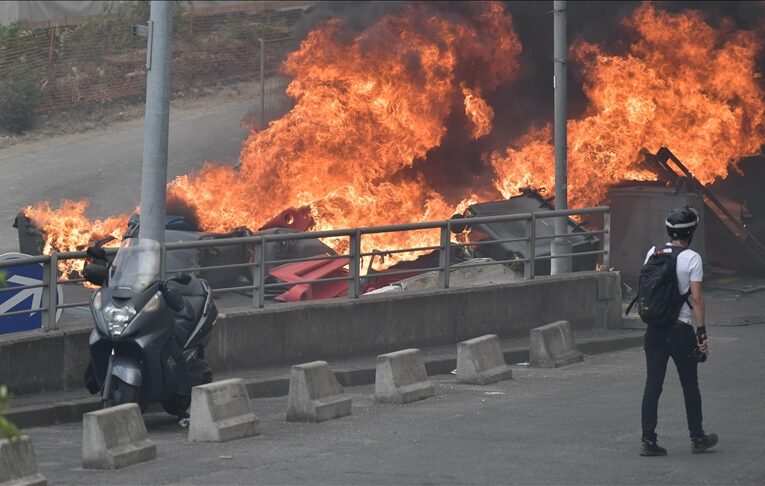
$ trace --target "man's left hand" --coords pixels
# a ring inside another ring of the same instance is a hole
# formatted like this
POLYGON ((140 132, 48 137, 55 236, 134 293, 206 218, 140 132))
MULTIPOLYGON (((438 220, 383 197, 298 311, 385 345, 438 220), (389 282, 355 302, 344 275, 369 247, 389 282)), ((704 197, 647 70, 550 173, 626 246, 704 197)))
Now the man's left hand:
POLYGON ((700 345, 699 343, 699 351, 707 355, 709 354, 709 351, 708 340, 704 340, 700 345))

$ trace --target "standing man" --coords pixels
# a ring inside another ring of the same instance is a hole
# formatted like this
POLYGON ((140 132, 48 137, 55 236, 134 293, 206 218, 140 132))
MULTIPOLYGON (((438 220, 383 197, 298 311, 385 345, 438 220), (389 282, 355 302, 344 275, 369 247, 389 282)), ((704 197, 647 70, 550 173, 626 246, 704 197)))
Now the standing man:
POLYGON ((688 425, 690 433, 692 453, 702 453, 718 443, 717 434, 705 434, 702 427, 702 407, 697 375, 697 364, 706 358, 709 351, 705 327, 705 307, 702 289, 703 270, 701 256, 688 248, 699 222, 698 212, 690 206, 671 210, 664 224, 671 240, 663 249, 651 248, 646 257, 646 263, 656 255, 670 255, 675 264, 677 288, 682 299, 682 304, 676 319, 664 326, 653 326, 649 324, 646 331, 644 349, 646 358, 647 376, 642 403, 642 434, 640 456, 663 456, 667 454, 667 450, 658 445, 655 430, 657 425, 658 403, 666 373, 667 364, 670 356, 674 362, 682 385, 688 425), (695 332, 691 322, 695 323, 695 332))

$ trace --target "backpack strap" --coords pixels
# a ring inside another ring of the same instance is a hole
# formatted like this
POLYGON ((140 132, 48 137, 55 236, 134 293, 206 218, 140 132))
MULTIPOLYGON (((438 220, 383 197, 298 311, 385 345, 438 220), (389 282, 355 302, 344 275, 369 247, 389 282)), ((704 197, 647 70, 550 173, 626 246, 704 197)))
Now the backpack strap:
MULTIPOLYGON (((667 245, 667 247, 673 248, 672 257, 676 268, 677 263, 677 259, 681 253, 690 248, 686 247, 674 246, 667 245)), ((690 309, 694 309, 689 299, 691 295, 690 287, 688 291, 682 295, 682 299, 684 303, 688 305, 690 309)))
POLYGON ((634 299, 631 302, 625 312, 625 315, 628 315, 631 310, 638 299, 638 295, 636 295, 634 299))

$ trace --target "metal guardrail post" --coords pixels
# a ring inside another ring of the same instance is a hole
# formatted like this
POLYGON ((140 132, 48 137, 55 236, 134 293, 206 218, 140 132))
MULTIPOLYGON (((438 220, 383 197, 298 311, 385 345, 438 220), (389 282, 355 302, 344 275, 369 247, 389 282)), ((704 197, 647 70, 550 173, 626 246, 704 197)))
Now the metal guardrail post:
POLYGON ((441 228, 439 255, 439 287, 444 289, 449 288, 450 274, 450 224, 449 222, 441 228))
POLYGON ((258 287, 257 289, 253 289, 253 307, 264 308, 265 302, 265 263, 266 257, 265 246, 265 241, 261 239, 254 243, 255 247, 256 263, 252 268, 253 285, 258 287))
POLYGON ((58 254, 52 253, 48 262, 43 264, 43 280, 46 285, 43 289, 43 299, 45 307, 42 317, 43 330, 48 331, 56 329, 57 299, 58 269, 57 270, 58 254))
POLYGON ((355 299, 360 296, 360 276, 361 240, 361 235, 360 230, 357 230, 349 236, 349 258, 350 256, 349 268, 351 276, 351 280, 349 286, 349 297, 355 299))
POLYGON ((604 229, 605 233, 603 235, 603 269, 607 271, 610 269, 611 238, 611 219, 610 210, 603 214, 604 220, 604 229))
POLYGON ((528 260, 524 266, 524 279, 534 279, 535 275, 535 260, 536 232, 536 217, 535 213, 532 213, 530 219, 527 220, 526 234, 528 239, 526 243, 526 257, 528 260))

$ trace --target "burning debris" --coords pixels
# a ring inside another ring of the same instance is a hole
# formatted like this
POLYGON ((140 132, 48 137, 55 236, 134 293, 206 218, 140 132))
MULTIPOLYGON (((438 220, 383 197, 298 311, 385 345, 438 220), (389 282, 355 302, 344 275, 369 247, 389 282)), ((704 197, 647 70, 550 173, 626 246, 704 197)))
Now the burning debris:
MULTIPOLYGON (((489 202, 471 205, 462 216, 465 218, 549 211, 553 211, 555 207, 542 197, 538 192, 526 189, 522 195, 512 197, 506 200, 489 202)), ((524 239, 527 234, 526 221, 513 221, 509 222, 489 223, 472 225, 463 237, 466 241, 478 243, 484 241, 524 239)), ((535 248, 535 275, 550 275, 551 240, 554 235, 553 219, 537 219, 535 230, 537 238, 535 248)), ((526 241, 502 241, 476 247, 474 257, 486 257, 499 261, 527 258, 526 241)), ((587 223, 578 223, 567 217, 568 237, 572 244, 572 252, 576 253, 596 251, 600 249, 600 240, 592 235, 579 236, 576 234, 587 231, 582 227, 587 223)), ((588 255, 586 256, 573 256, 572 261, 574 271, 595 270, 599 255, 588 255)))
MULTIPOLYGON (((340 19, 331 19, 315 28, 286 62, 283 70, 293 78, 287 93, 296 100, 293 110, 261 131, 252 132, 244 144, 238 169, 208 164, 198 172, 175 179, 169 186, 169 195, 193 210, 200 231, 222 235, 237 228, 267 228, 288 227, 319 230, 445 219, 472 206, 479 212, 499 203, 486 202, 516 197, 528 186, 544 197, 554 186, 552 127, 533 127, 516 140, 505 139, 506 127, 496 127, 506 107, 495 102, 498 93, 513 93, 512 83, 524 68, 520 63, 521 45, 511 17, 500 3, 482 2, 445 15, 443 2, 419 2, 395 9, 359 30, 340 19)), ((667 12, 645 3, 623 21, 625 40, 608 48, 579 40, 571 46, 572 62, 580 67, 588 107, 584 116, 569 120, 569 195, 572 208, 607 202, 608 188, 625 180, 654 180, 658 175, 641 164, 637 155, 643 147, 656 151, 663 146, 671 146, 702 186, 727 175, 743 157, 759 154, 765 138, 765 96, 756 63, 763 41, 756 31, 737 30, 732 22, 711 23, 698 11, 667 12)), ((56 210, 43 203, 23 211, 44 236, 43 252, 82 249, 93 239, 122 234, 128 215, 90 222, 84 215, 85 203, 66 202, 56 210)), ((365 239, 362 252, 438 245, 438 230, 382 235, 365 239)), ((362 265, 373 272, 424 256, 417 252, 367 260, 362 265)), ((337 253, 344 253, 343 242, 325 241, 337 253)), ((497 247, 499 254, 517 250, 497 247)))

